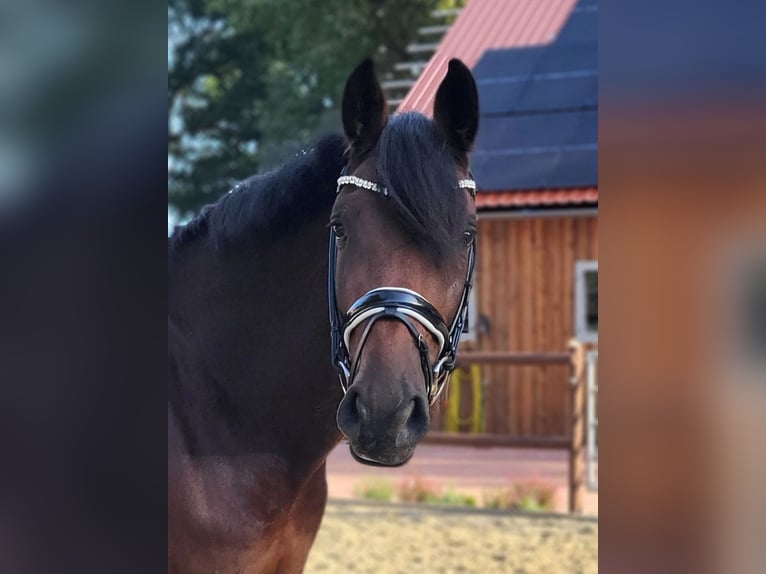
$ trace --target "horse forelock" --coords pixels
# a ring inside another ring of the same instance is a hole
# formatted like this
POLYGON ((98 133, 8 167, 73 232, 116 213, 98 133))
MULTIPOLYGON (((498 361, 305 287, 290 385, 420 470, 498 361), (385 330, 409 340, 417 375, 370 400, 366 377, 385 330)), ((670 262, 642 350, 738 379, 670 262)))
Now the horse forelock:
POLYGON ((385 187, 402 227, 438 263, 453 259, 462 252, 460 241, 466 220, 467 192, 458 188, 458 167, 445 139, 441 135, 433 122, 421 114, 412 112, 393 115, 382 133, 377 146, 376 175, 379 184, 385 187))

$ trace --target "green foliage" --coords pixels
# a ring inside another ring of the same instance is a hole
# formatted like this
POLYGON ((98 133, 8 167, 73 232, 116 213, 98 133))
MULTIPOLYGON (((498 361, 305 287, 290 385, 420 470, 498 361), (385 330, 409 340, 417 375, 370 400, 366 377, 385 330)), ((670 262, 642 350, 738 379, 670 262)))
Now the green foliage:
POLYGON ((356 486, 354 491, 356 496, 361 498, 370 500, 389 501, 393 500, 394 494, 394 486, 392 482, 384 478, 368 478, 356 486))
MULTIPOLYGON (((458 491, 451 487, 444 489, 438 482, 416 475, 402 480, 395 488, 392 481, 386 478, 373 477, 362 480, 354 489, 355 496, 368 500, 391 501, 396 500, 407 503, 452 505, 454 506, 477 507, 477 501, 475 497, 458 491)), ((482 501, 485 508, 534 512, 553 511, 555 490, 551 485, 535 481, 515 483, 505 488, 485 492, 482 501)))
POLYGON ((436 482, 417 476, 404 479, 399 485, 397 491, 398 499, 403 502, 420 503, 431 502, 440 496, 441 488, 436 482))
POLYGON ((449 487, 446 491, 433 500, 429 501, 430 502, 441 504, 461 506, 472 507, 476 507, 476 499, 472 496, 458 492, 449 487))
POLYGON ((436 0, 323 0, 168 0, 168 96, 169 118, 168 155, 169 201, 184 215, 225 193, 237 181, 280 162, 314 141, 319 133, 339 129, 339 100, 347 74, 365 57, 373 56, 383 78, 397 61, 406 60, 406 46, 416 38, 417 28, 427 23, 433 8, 454 3, 436 0))
POLYGON ((439 483, 417 476, 406 479, 400 483, 397 493, 399 500, 403 502, 433 504, 441 504, 474 507, 476 506, 476 499, 469 495, 455 491, 453 488, 442 489, 439 483))
POLYGON ((485 494, 483 502, 485 507, 489 508, 509 510, 519 510, 531 512, 546 511, 552 511, 555 492, 553 486, 533 481, 516 483, 506 488, 489 492, 485 494))

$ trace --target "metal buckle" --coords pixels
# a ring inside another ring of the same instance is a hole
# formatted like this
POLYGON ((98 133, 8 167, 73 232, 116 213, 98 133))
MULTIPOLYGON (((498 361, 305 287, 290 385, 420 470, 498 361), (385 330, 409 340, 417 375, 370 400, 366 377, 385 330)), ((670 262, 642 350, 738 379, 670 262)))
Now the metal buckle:
POLYGON ((350 384, 350 373, 349 369, 344 360, 340 359, 336 362, 336 366, 339 371, 339 376, 341 387, 343 391, 344 395, 347 394, 350 384))

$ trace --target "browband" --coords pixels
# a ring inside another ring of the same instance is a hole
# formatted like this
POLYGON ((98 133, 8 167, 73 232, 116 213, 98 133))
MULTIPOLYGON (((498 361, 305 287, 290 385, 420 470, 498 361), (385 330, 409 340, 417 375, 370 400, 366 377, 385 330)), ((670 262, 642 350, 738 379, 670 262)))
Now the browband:
MULTIPOLYGON (((385 187, 381 186, 374 182, 359 177, 354 175, 341 175, 337 181, 337 192, 339 193, 343 185, 353 185, 360 188, 369 190, 384 196, 389 196, 388 191, 385 187)), ((472 197, 475 199, 477 187, 476 182, 472 179, 462 179, 458 181, 458 188, 468 190, 472 197)))

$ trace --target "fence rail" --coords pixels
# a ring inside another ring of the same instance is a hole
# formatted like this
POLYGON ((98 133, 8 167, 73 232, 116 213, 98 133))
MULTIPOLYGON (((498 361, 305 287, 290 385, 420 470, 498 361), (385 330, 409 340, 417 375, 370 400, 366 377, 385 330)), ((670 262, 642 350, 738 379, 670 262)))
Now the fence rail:
POLYGON ((495 364, 525 366, 532 366, 558 364, 559 365, 569 365, 573 359, 570 352, 526 353, 514 352, 492 351, 482 352, 478 351, 459 353, 457 360, 457 364, 462 367, 474 364, 495 364))
POLYGON ((429 443, 459 446, 490 447, 539 448, 564 449, 569 450, 569 511, 575 513, 581 513, 584 506, 584 495, 586 486, 585 447, 587 406, 585 372, 586 355, 583 344, 573 339, 565 352, 550 352, 528 353, 492 351, 477 351, 461 353, 458 357, 457 366, 464 367, 475 364, 485 364, 523 366, 558 365, 570 365, 570 409, 569 416, 571 432, 570 436, 536 437, 509 435, 451 433, 443 432, 430 432, 424 440, 429 443))

